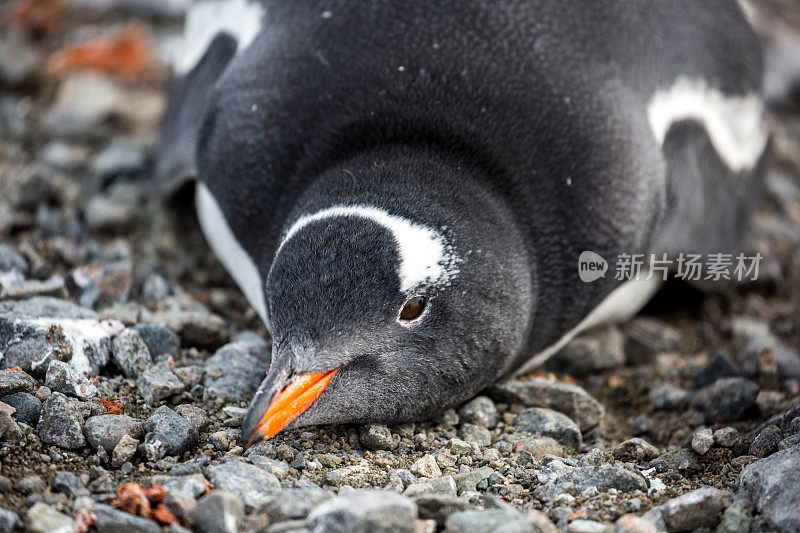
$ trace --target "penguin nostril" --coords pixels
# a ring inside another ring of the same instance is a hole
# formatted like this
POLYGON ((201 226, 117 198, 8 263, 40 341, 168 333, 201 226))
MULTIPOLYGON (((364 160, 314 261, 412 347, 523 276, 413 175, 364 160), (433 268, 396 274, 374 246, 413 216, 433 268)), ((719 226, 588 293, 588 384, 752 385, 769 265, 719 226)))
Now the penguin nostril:
POLYGON ((406 301, 400 313, 400 320, 409 321, 419 318, 425 309, 427 302, 427 298, 420 296, 415 296, 406 301))

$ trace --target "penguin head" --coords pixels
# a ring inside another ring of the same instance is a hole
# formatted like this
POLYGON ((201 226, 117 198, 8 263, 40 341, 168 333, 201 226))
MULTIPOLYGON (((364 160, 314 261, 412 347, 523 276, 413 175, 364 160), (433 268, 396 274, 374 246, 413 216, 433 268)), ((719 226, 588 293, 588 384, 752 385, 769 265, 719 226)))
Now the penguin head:
POLYGON ((502 243, 492 241, 479 225, 430 226, 368 205, 338 205, 300 218, 286 231, 273 260, 266 281, 266 300, 273 336, 272 361, 266 377, 252 401, 242 426, 242 438, 250 444, 271 437, 285 427, 335 423, 397 422, 425 418, 471 397, 504 373, 524 337, 529 310, 530 274, 518 252, 503 253, 502 243))

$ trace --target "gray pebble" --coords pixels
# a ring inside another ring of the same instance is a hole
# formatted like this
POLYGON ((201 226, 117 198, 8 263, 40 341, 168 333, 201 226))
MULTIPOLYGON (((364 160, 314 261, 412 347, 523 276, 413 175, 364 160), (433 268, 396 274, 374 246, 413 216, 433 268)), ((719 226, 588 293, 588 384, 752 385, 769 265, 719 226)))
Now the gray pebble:
POLYGON ((741 378, 723 378, 697 392, 693 402, 704 411, 708 422, 712 423, 739 420, 755 403, 755 399, 759 389, 757 383, 741 378))
POLYGON ((612 449, 612 453, 615 458, 622 459, 632 459, 638 461, 648 461, 658 456, 659 450, 654 446, 645 440, 640 438, 632 438, 617 445, 612 449))
POLYGON ((57 471, 54 476, 51 482, 51 487, 53 491, 65 494, 72 497, 79 496, 88 496, 89 492, 84 486, 80 479, 74 473, 65 471, 57 471))
POLYGON ((92 510, 97 518, 97 522, 96 526, 98 533, 119 533, 123 531, 127 533, 160 533, 161 529, 156 522, 151 520, 121 511, 107 505, 98 503, 94 505, 92 510))
POLYGON ((396 448, 398 443, 394 439, 390 431, 386 425, 380 424, 369 424, 361 428, 359 432, 359 439, 362 445, 369 450, 392 450, 396 448))
POLYGON ((741 371, 736 363, 725 353, 720 351, 715 354, 698 374, 695 378, 695 385, 700 388, 710 385, 722 378, 741 376, 741 371))
POLYGON ((754 455, 758 457, 765 457, 777 451, 779 442, 782 440, 781 430, 772 424, 764 429, 757 435, 752 444, 749 451, 750 455, 754 455))
POLYGON ((492 433, 488 429, 464 422, 459 429, 459 437, 467 442, 471 442, 478 443, 483 446, 490 446, 492 443, 492 433))
POLYGON ((672 499, 661 505, 658 509, 669 531, 685 531, 714 526, 719 522, 721 513, 730 496, 729 492, 709 487, 695 490, 672 499))
POLYGON ((238 401, 248 399, 254 394, 261 382, 265 372, 269 365, 271 354, 268 344, 259 338, 258 342, 244 341, 240 340, 227 344, 221 348, 210 358, 205 362, 205 376, 202 384, 208 392, 217 396, 228 397, 238 401))
POLYGON ((144 442, 146 454, 149 460, 156 461, 166 456, 178 455, 195 446, 198 439, 198 429, 190 421, 166 406, 160 406, 144 424, 146 433, 144 442))
POLYGON ((24 495, 37 494, 44 492, 46 485, 40 476, 33 474, 27 476, 14 485, 14 490, 19 493, 24 495))
POLYGON ((541 436, 550 437, 564 445, 578 450, 582 444, 582 439, 580 429, 570 418, 563 414, 549 409, 537 408, 529 408, 518 414, 513 424, 518 430, 541 436))
POLYGON ((114 360, 126 377, 135 378, 153 365, 153 361, 146 344, 138 332, 134 329, 128 328, 123 331, 113 340, 112 347, 112 351, 114 360))
POLYGON ((683 407, 687 404, 691 397, 690 393, 685 389, 669 384, 657 384, 652 387, 648 393, 647 400, 655 409, 666 410, 678 409, 683 407))
POLYGON ((74 533, 74 522, 69 516, 60 512, 46 504, 41 502, 37 502, 26 512, 26 527, 28 532, 33 533, 74 533))
POLYGON ((645 317, 636 317, 625 326, 624 331, 626 336, 625 351, 628 362, 632 364, 649 364, 657 354, 669 352, 681 353, 683 346, 682 333, 676 328, 656 319, 645 317))
POLYGON ((201 473, 178 476, 166 475, 153 476, 152 481, 153 484, 163 486, 169 493, 180 492, 196 499, 206 493, 207 487, 207 482, 201 473))
POLYGON ((83 432, 84 419, 78 406, 71 400, 59 392, 53 392, 43 406, 39 422, 36 429, 38 435, 44 443, 54 444, 66 449, 77 449, 86 445, 86 439, 83 432))
POLYGON ((31 394, 24 392, 19 392, 6 396, 1 397, 3 402, 16 409, 16 411, 13 416, 17 421, 26 423, 31 426, 35 426, 38 422, 43 403, 37 398, 31 394))
POLYGON ((147 404, 151 405, 155 405, 162 400, 174 395, 179 394, 185 390, 185 385, 172 370, 171 365, 166 362, 162 362, 149 367, 140 374, 137 380, 137 388, 147 404))
POLYGON ((700 470, 700 464, 696 453, 692 450, 682 448, 665 453, 650 462, 649 466, 656 468, 659 473, 674 471, 696 471, 700 470))
POLYGON ((176 407, 176 411, 195 425, 201 431, 205 429, 211 422, 210 418, 204 409, 188 404, 183 404, 176 407))
POLYGON ((247 510, 257 509, 266 503, 271 495, 280 491, 281 487, 280 483, 274 475, 254 465, 238 460, 230 460, 223 463, 206 467, 204 471, 207 477, 216 488, 229 491, 240 497, 247 510))
POLYGON ((497 409, 493 401, 487 397, 483 396, 478 396, 465 404, 457 411, 461 421, 490 429, 494 428, 498 422, 498 416, 497 409))
POLYGON ((67 395, 73 396, 85 401, 94 397, 99 394, 97 387, 93 384, 80 372, 71 365, 61 361, 56 360, 51 362, 48 368, 45 381, 45 385, 54 391, 60 392, 67 395))
POLYGON ((20 517, 14 512, 8 509, 0 508, 0 533, 11 533, 21 528, 22 523, 20 517))
POLYGON ((414 498, 420 518, 435 520, 440 526, 444 526, 449 516, 455 513, 468 510, 473 510, 474 506, 464 499, 446 494, 429 493, 414 498))
POLYGON ((548 361, 548 366, 568 373, 575 376, 584 376, 601 371, 616 368, 625 364, 626 358, 624 350, 624 338, 618 327, 611 326, 592 331, 581 335, 571 341, 548 361))
POLYGON ((191 512, 191 516, 195 526, 195 530, 200 533, 235 533, 239 531, 240 524, 244 516, 244 510, 242 502, 235 493, 217 489, 202 497, 191 512))
POLYGON ((270 497, 260 512, 266 513, 271 523, 306 518, 313 508, 323 502, 332 498, 331 492, 314 489, 287 489, 270 497))
POLYGON ((111 462, 112 466, 119 468, 131 459, 135 454, 140 441, 125 433, 120 439, 116 446, 114 447, 111 458, 111 462))
POLYGON ((91 446, 96 449, 102 447, 107 454, 111 454, 122 438, 123 436, 127 435, 135 439, 139 438, 143 435, 144 429, 144 424, 142 420, 133 418, 126 415, 113 415, 107 414, 90 417, 86 422, 84 429, 84 433, 91 446))
POLYGON ((714 443, 714 439, 712 431, 707 428, 701 428, 694 432, 691 438, 690 444, 693 450, 702 456, 710 450, 714 443))
POLYGON ((734 447, 739 441, 739 435, 737 430, 732 427, 725 427, 714 431, 713 436, 716 443, 724 447, 734 447))
POLYGON ((319 505, 309 514, 308 521, 315 532, 349 531, 355 533, 381 533, 404 532, 413 533, 417 510, 413 501, 394 492, 378 490, 360 490, 325 501, 319 505))
MULTIPOLYGON (((153 322, 177 333, 181 339, 184 346, 195 346, 203 348, 216 349, 225 343, 230 335, 228 324, 220 316, 204 310, 192 310, 186 311, 168 310, 154 313, 151 318, 153 322)), ((267 366, 265 366, 259 370, 263 374, 267 366)))
POLYGON ((136 331, 144 342, 151 356, 157 361, 164 360, 170 356, 177 358, 180 354, 180 339, 177 334, 161 326, 153 324, 136 325, 132 329, 136 331))
POLYGON ((516 520, 520 518, 520 514, 514 511, 497 509, 488 509, 486 510, 470 510, 457 512, 452 514, 447 518, 445 528, 447 533, 481 533, 495 531, 503 525, 516 520))
POLYGON ((24 392, 31 393, 35 391, 37 387, 37 383, 32 377, 22 370, 5 370, 0 373, 0 396, 5 396, 20 392, 24 392))

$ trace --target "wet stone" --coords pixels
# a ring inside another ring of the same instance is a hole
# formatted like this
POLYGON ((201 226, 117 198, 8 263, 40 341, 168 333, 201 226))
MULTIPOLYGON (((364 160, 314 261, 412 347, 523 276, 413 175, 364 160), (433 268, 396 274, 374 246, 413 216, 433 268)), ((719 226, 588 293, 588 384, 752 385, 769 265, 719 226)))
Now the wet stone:
POLYGON ((153 365, 152 358, 145 342, 136 330, 129 328, 121 332, 113 341, 112 345, 114 361, 126 377, 132 378, 136 378, 153 365))
POLYGON ((2 397, 2 401, 12 407, 16 410, 13 416, 17 421, 25 423, 34 427, 38 422, 42 406, 42 402, 34 396, 26 392, 18 392, 4 397, 2 397))
POLYGON ((146 433, 144 442, 146 454, 149 460, 156 461, 166 456, 178 455, 195 446, 198 439, 198 429, 191 422, 168 407, 160 406, 145 423, 145 429, 146 433))
POLYGON ((498 416, 497 409, 493 401, 487 397, 483 396, 478 396, 465 404, 458 410, 458 414, 462 422, 473 424, 480 427, 491 429, 497 425, 498 421, 498 416))
POLYGON ((307 518, 314 531, 324 532, 341 531, 349 531, 355 533, 372 533, 413 532, 415 519, 417 518, 417 508, 413 501, 394 492, 378 490, 361 490, 323 502, 314 509, 307 518))
POLYGON ((87 439, 92 447, 96 449, 102 447, 108 455, 112 454, 115 448, 123 437, 126 435, 134 439, 140 438, 144 432, 144 424, 142 420, 133 418, 126 415, 99 415, 90 417, 86 422, 84 430, 87 439))
POLYGON ((749 454, 759 457, 765 457, 777 451, 779 443, 782 439, 781 431, 777 426, 771 425, 764 429, 757 435, 752 444, 749 451, 749 454))
POLYGON ((244 516, 244 508, 241 500, 236 494, 223 490, 215 490, 201 498, 191 512, 191 517, 196 526, 196 531, 203 533, 235 533, 240 530, 240 525, 244 516))
POLYGON ((162 362, 149 367, 140 374, 137 380, 137 386, 141 395, 147 404, 151 405, 155 405, 160 401, 174 395, 179 394, 185 390, 185 385, 173 372, 170 364, 166 362, 162 362))
POLYGON ((575 449, 579 449, 582 443, 581 432, 575 423, 567 416, 559 412, 540 408, 530 408, 520 412, 514 422, 514 427, 521 431, 541 436, 550 437, 562 444, 575 449))
POLYGON ((256 342, 248 340, 241 340, 230 343, 222 347, 210 358, 205 362, 205 376, 202 384, 208 392, 217 396, 228 397, 238 401, 249 399, 256 391, 262 380, 271 358, 270 349, 266 342, 260 339, 256 342))
POLYGON ((48 368, 45 381, 45 385, 52 390, 83 400, 91 399, 99 394, 97 387, 88 380, 84 375, 69 364, 61 361, 52 361, 48 368))
POLYGON ((54 392, 44 404, 36 431, 42 441, 49 444, 54 444, 66 449, 77 449, 87 445, 83 432, 84 419, 78 406, 70 399, 58 392, 54 392))
POLYGON ((270 495, 280 492, 281 486, 277 478, 272 474, 254 465, 238 460, 231 460, 220 464, 206 467, 204 471, 207 477, 216 488, 229 491, 239 496, 247 509, 258 509, 268 501, 270 495))
POLYGON ((701 488, 670 500, 658 508, 669 531, 684 531, 713 526, 719 522, 721 513, 731 493, 713 488, 701 488))

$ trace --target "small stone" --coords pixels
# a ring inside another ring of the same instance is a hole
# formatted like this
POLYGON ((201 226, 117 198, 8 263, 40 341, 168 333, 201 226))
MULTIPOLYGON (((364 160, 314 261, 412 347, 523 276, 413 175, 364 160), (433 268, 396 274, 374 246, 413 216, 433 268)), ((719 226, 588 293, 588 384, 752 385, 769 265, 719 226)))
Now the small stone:
POLYGON ((204 430, 210 423, 210 418, 204 409, 189 404, 184 404, 177 406, 175 410, 182 416, 186 418, 200 430, 204 430))
POLYGON ((145 344, 151 356, 157 361, 165 360, 170 356, 177 358, 180 354, 180 339, 177 334, 161 326, 153 324, 146 324, 144 325, 137 325, 132 328, 138 333, 145 344))
POLYGON ((683 407, 687 404, 691 397, 690 393, 685 389, 669 384, 659 384, 652 387, 648 393, 648 401, 655 409, 666 410, 678 409, 683 407))
POLYGON ((21 528, 22 523, 20 517, 14 512, 6 509, 0 508, 0 533, 12 533, 21 528))
POLYGON ((599 522, 579 519, 571 522, 567 528, 567 533, 614 533, 615 529, 613 526, 599 522))
POLYGON ((453 477, 449 475, 445 475, 438 478, 429 479, 428 482, 431 486, 433 492, 455 495, 457 495, 457 486, 453 477))
POLYGON ((196 385, 200 384, 202 382, 204 371, 203 367, 198 365, 191 365, 189 366, 179 367, 174 370, 174 374, 177 376, 187 389, 190 389, 196 385))
POLYGON ((714 443, 714 439, 712 431, 706 427, 698 430, 692 435, 690 444, 693 450, 702 456, 710 450, 714 443))
POLYGON ((752 519, 748 504, 742 499, 736 499, 724 512, 722 518, 716 530, 716 533, 749 533, 752 519))
POLYGON ((240 439, 240 431, 237 429, 227 429, 212 433, 209 437, 209 441, 214 447, 216 449, 220 451, 226 451, 230 449, 232 445, 240 439))
POLYGON ((125 433, 120 439, 116 446, 113 449, 111 462, 112 466, 119 468, 125 463, 131 460, 137 451, 137 447, 140 441, 125 433))
POLYGON ((115 448, 124 436, 128 436, 134 439, 140 438, 144 432, 144 424, 142 420, 133 418, 126 415, 110 415, 99 415, 90 417, 86 422, 84 429, 84 433, 91 446, 95 449, 102 447, 107 454, 112 454, 115 448))
POLYGON ((514 427, 522 431, 541 436, 550 437, 562 444, 578 450, 582 444, 581 432, 576 424, 567 416, 556 411, 540 408, 530 408, 520 412, 514 422, 514 427))
POLYGON ((782 437, 780 429, 777 426, 771 425, 764 429, 757 435, 752 444, 749 451, 750 454, 758 457, 765 457, 777 451, 779 442, 781 441, 782 437))
POLYGON ((497 409, 493 401, 487 397, 483 396, 478 396, 465 404, 457 411, 462 422, 473 424, 480 427, 491 429, 497 425, 498 419, 497 409))
POLYGON ((320 532, 347 531, 357 533, 385 533, 402 532, 413 533, 417 510, 416 506, 412 500, 393 492, 380 490, 360 490, 325 501, 316 507, 308 516, 308 522, 313 530, 320 532))
POLYGON ((106 180, 111 179, 123 174, 134 174, 142 171, 146 163, 145 153, 141 147, 129 141, 115 139, 106 147, 95 156, 91 164, 91 170, 96 177, 102 180, 106 180))
POLYGON ((266 503, 271 495, 280 491, 281 487, 280 483, 274 475, 254 465, 238 460, 231 460, 217 465, 205 467, 205 474, 216 488, 229 491, 240 497, 247 510, 257 509, 266 503))
POLYGON ((443 494, 429 493, 413 498, 418 508, 419 517, 425 519, 432 519, 442 526, 446 523, 448 517, 455 513, 474 509, 473 505, 463 499, 451 495, 443 494))
POLYGON ((37 502, 26 512, 26 523, 27 531, 33 533, 74 533, 74 522, 70 517, 41 502, 37 502))
POLYGON ((653 429, 653 422, 651 418, 645 414, 642 414, 629 421, 629 426, 632 434, 636 436, 646 435, 651 433, 653 429))
POLYGON ((28 271, 28 266, 27 262, 19 253, 16 249, 5 244, 0 244, 0 273, 18 272, 23 275, 26 275, 28 271))
POLYGON ((46 376, 45 385, 54 391, 73 396, 85 401, 94 397, 99 394, 97 387, 88 380, 84 375, 69 364, 56 360, 51 362, 48 368, 46 376))
POLYGON ((222 347, 210 358, 205 362, 205 376, 203 382, 205 389, 213 395, 232 398, 237 401, 248 399, 254 394, 261 382, 264 374, 269 365, 271 354, 269 347, 262 339, 255 340, 241 340, 230 343, 222 347))
POLYGON ((625 346, 625 351, 628 362, 635 365, 651 363, 653 359, 657 354, 670 352, 681 353, 683 346, 683 338, 680 330, 653 318, 643 317, 636 317, 625 326, 624 331, 626 337, 625 346))
MULTIPOLYGON (((617 533, 658 533, 665 530, 665 528, 661 528, 655 523, 644 516, 640 517, 630 514, 626 514, 619 518, 615 525, 617 533)), ((663 523, 659 514, 658 520, 663 523)))
POLYGON ((489 467, 481 467, 462 474, 458 474, 453 476, 457 486, 458 493, 462 494, 465 492, 473 492, 477 490, 477 485, 490 477, 495 472, 489 467))
POLYGON ((447 533, 479 533, 495 531, 506 523, 513 521, 519 518, 520 514, 512 510, 500 509, 489 509, 481 511, 475 510, 471 510, 456 512, 450 515, 446 520, 445 527, 447 533))
POLYGON ((584 376, 601 371, 619 367, 625 364, 626 358, 624 350, 624 337, 617 326, 609 326, 582 334, 571 341, 548 361, 548 365, 574 376, 584 376))
POLYGON ((19 442, 24 436, 24 432, 20 427, 11 417, 7 411, 0 411, 0 435, 3 441, 13 443, 19 442))
POLYGON ((527 380, 512 380, 497 384, 491 390, 493 396, 508 403, 520 403, 526 406, 542 407, 558 411, 568 416, 576 422, 581 431, 586 431, 596 426, 605 414, 604 408, 582 388, 572 384, 541 378, 535 378, 527 380))
POLYGON ((174 395, 179 394, 185 390, 185 385, 172 371, 171 365, 166 362, 162 362, 149 367, 140 374, 137 380, 137 388, 147 404, 151 405, 155 405, 160 401, 174 395))
POLYGON ((244 516, 244 508, 241 500, 236 494, 223 490, 215 490, 199 499, 197 506, 191 512, 192 521, 195 525, 195 530, 201 533, 235 533, 239 530, 241 522, 244 516))
POLYGON ((735 377, 741 375, 741 371, 736 363, 724 352, 716 352, 703 369, 699 372, 695 378, 695 385, 700 388, 710 385, 720 379, 728 377, 735 377))
POLYGON ((700 470, 700 464, 696 454, 693 450, 689 450, 681 448, 670 452, 666 452, 650 462, 649 466, 655 468, 660 473, 675 471, 696 471, 700 470))
POLYGON ((496 529, 494 533, 558 533, 558 529, 544 513, 533 510, 528 510, 521 518, 508 522, 496 529))
POLYGON ((126 377, 135 378, 153 365, 152 358, 144 341, 136 330, 128 328, 123 331, 113 340, 112 347, 113 358, 126 377))
POLYGON ((693 402, 704 411, 708 422, 712 423, 739 420, 755 403, 755 399, 758 392, 758 384, 742 378, 723 378, 697 392, 693 402))
POLYGON ((2 401, 15 409, 14 417, 17 421, 26 423, 31 426, 35 426, 38 422, 42 406, 42 402, 34 396, 25 392, 20 392, 2 397, 2 401))
POLYGON ((739 435, 737 430, 732 427, 724 427, 714 432, 713 435, 715 442, 721 446, 726 447, 734 447, 739 441, 739 435))
POLYGON ((198 439, 198 429, 190 421, 166 406, 160 406, 145 423, 145 429, 146 433, 144 442, 146 454, 149 460, 156 461, 166 456, 178 455, 195 446, 198 439))
POLYGON ((97 522, 96 526, 98 533, 117 533, 121 532, 140 533, 160 533, 161 529, 156 522, 151 520, 121 511, 107 505, 98 503, 94 505, 92 510, 97 518, 97 522))
POLYGON ((88 496, 89 492, 79 478, 73 473, 65 471, 57 471, 54 476, 51 482, 51 487, 54 492, 59 492, 71 497, 80 496, 88 496))
POLYGON ((702 488, 687 493, 666 502, 658 508, 669 531, 684 531, 713 526, 719 522, 721 513, 730 495, 728 492, 713 488, 702 488))
POLYGON ((481 444, 483 446, 488 446, 492 444, 492 433, 487 429, 467 423, 464 423, 459 430, 459 435, 462 440, 469 442, 473 442, 481 444))
POLYGON ((331 492, 315 489, 287 489, 270 497, 266 504, 262 507, 261 512, 266 512, 271 523, 282 522, 288 520, 296 520, 306 518, 311 511, 318 505, 332 498, 331 492))
POLYGON ((659 450, 654 446, 645 440, 640 438, 633 438, 616 445, 612 450, 612 455, 618 459, 624 459, 628 458, 638 461, 649 461, 659 455, 659 450))
POLYGON ((424 482, 412 483, 402 491, 403 495, 410 498, 414 498, 421 495, 435 492, 431 483, 426 481, 424 482))
POLYGON ((61 85, 58 90, 55 102, 47 112, 43 121, 43 130, 48 134, 54 136, 81 138, 97 138, 109 130, 105 124, 114 113, 120 93, 120 88, 108 77, 95 74, 81 74, 71 74, 61 85))
POLYGON ((777 452, 764 459, 753 462, 744 467, 738 481, 738 486, 741 492, 745 494, 754 505, 756 509, 773 529, 784 531, 800 531, 800 515, 797 511, 800 506, 800 493, 797 489, 800 484, 800 447, 796 447, 777 452))
POLYGON ((61 393, 54 392, 44 404, 36 431, 43 442, 50 444, 54 444, 66 449, 77 449, 87 445, 83 432, 84 419, 78 406, 72 401, 61 393))
POLYGON ((20 370, 5 370, 0 373, 0 396, 5 396, 20 392, 24 392, 31 393, 35 391, 37 387, 36 381, 24 371, 20 370))
POLYGON ((601 466, 584 466, 572 469, 567 469, 564 473, 559 475, 557 479, 558 483, 572 483, 576 490, 581 491, 594 487, 602 491, 614 489, 624 492, 645 491, 647 487, 645 480, 642 476, 624 468, 606 464, 601 466))
POLYGON ((369 450, 392 450, 397 447, 397 443, 394 439, 388 427, 382 424, 371 424, 361 427, 359 434, 359 439, 362 445, 369 450))
POLYGON ((426 455, 414 462, 410 469, 413 474, 420 476, 430 478, 435 478, 441 476, 442 473, 433 455, 426 455))
POLYGON ((45 484, 39 475, 28 475, 13 486, 15 491, 24 495, 43 493, 46 488, 45 484))
POLYGON ((198 473, 178 476, 164 475, 154 476, 151 480, 152 484, 164 487, 170 493, 180 492, 193 498, 197 498, 205 494, 208 487, 207 482, 202 474, 198 473))
MULTIPOLYGON (((151 318, 154 323, 177 333, 184 345, 215 349, 223 345, 228 339, 230 335, 228 324, 219 316, 208 311, 193 310, 189 311, 161 311, 153 314, 151 318)), ((268 365, 269 357, 267 357, 267 364, 259 369, 258 374, 263 375, 268 365)), ((230 370, 235 369, 238 361, 230 359, 230 370)))

